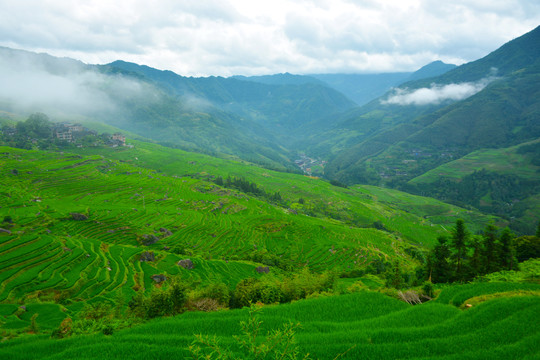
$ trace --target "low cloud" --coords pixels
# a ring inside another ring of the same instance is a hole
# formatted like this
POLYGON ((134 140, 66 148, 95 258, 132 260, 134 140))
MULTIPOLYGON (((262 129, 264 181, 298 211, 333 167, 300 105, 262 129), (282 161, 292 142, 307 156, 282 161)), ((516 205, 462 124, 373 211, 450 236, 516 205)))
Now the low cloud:
POLYGON ((22 52, 5 50, 0 52, 0 101, 14 111, 19 113, 44 112, 52 116, 83 116, 93 118, 105 118, 119 115, 127 102, 149 102, 156 96, 152 86, 134 79, 119 75, 107 75, 83 64, 69 59, 59 59, 52 62, 50 57, 22 52))
POLYGON ((493 75, 474 82, 454 83, 445 85, 433 84, 428 88, 413 89, 403 88, 405 89, 398 88, 394 89, 392 94, 385 100, 381 100, 381 104, 402 105, 402 106, 413 105, 421 106, 424 105, 434 105, 442 103, 446 101, 457 101, 465 99, 481 91, 491 82, 496 79, 493 75))

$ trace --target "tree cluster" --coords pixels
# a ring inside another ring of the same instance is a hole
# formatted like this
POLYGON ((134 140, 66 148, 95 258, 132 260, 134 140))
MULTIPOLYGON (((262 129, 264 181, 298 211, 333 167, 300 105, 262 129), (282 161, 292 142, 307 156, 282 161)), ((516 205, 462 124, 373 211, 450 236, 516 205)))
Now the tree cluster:
POLYGON ((46 114, 41 113, 36 113, 29 116, 27 120, 18 122, 14 128, 6 125, 2 128, 2 142, 9 146, 25 149, 31 149, 33 144, 38 142, 41 143, 50 143, 53 139, 53 122, 52 124, 46 114))
POLYGON ((330 292, 334 289, 336 282, 338 276, 334 273, 328 272, 320 274, 311 273, 307 267, 301 271, 293 275, 280 280, 272 277, 267 277, 260 279, 252 278, 244 279, 237 284, 232 296, 230 304, 232 308, 242 307, 247 306, 251 303, 261 302, 266 304, 279 303, 284 303, 309 297, 322 292, 330 292))
POLYGON ((425 274, 434 283, 460 282, 469 281, 479 276, 498 271, 517 269, 517 265, 515 237, 508 228, 501 230, 492 224, 487 225, 482 235, 473 236, 467 231, 464 220, 458 219, 450 237, 441 236, 437 239, 438 243, 429 254, 426 264, 425 274))
POLYGON ((48 116, 42 113, 33 113, 24 121, 18 121, 14 127, 7 125, 3 126, 0 133, 0 144, 23 149, 31 149, 34 147, 41 149, 54 149, 77 145, 91 145, 98 144, 103 145, 111 142, 110 134, 103 134, 98 137, 96 132, 86 129, 72 133, 72 138, 73 142, 71 144, 65 140, 60 139, 55 136, 55 131, 62 128, 62 124, 51 122, 48 116))
POLYGON ((263 189, 259 187, 256 183, 249 181, 242 177, 234 177, 228 176, 225 180, 221 176, 217 176, 213 181, 217 185, 232 189, 238 190, 242 192, 266 199, 274 203, 280 204, 284 202, 279 192, 272 193, 268 193, 263 189))
POLYGON ((172 316, 184 312, 187 299, 187 294, 186 287, 177 281, 173 281, 167 288, 154 289, 149 295, 145 296, 143 292, 139 292, 128 302, 128 307, 132 315, 140 318, 147 319, 164 316, 172 316))
MULTIPOLYGON (((483 169, 463 177, 460 181, 444 178, 438 179, 432 183, 417 186, 409 185, 401 187, 402 190, 426 196, 430 196, 460 206, 472 206, 483 211, 508 219, 522 217, 526 208, 519 206, 517 202, 540 192, 540 180, 533 178, 526 178, 511 174, 499 174, 483 169)), ((531 232, 530 224, 512 221, 512 228, 521 232, 531 232)))

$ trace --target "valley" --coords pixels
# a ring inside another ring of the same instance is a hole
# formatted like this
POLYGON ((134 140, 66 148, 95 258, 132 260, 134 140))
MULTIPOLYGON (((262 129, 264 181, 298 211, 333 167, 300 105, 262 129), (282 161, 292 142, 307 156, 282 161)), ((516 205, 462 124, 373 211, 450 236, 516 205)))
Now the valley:
POLYGON ((367 74, 335 74, 189 77, 122 60, 95 66, 75 60, 1 47, 0 64, 24 80, 32 76, 54 89, 54 101, 42 94, 0 93, 0 358, 5 359, 189 358, 204 359, 284 358, 349 359, 536 359, 540 353, 540 328, 536 319, 540 309, 540 198, 539 27, 477 60, 457 66, 435 60, 414 72, 367 74))

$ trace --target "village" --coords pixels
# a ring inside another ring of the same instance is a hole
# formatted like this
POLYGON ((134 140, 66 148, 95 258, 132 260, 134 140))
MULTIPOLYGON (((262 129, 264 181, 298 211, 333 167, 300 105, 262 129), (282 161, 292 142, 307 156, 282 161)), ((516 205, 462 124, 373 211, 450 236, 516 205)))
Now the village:
POLYGON ((324 175, 324 168, 327 163, 327 161, 319 159, 310 158, 304 154, 299 154, 299 159, 295 160, 295 164, 308 176, 319 175, 324 175))
MULTIPOLYGON (((63 122, 65 123, 56 123, 53 129, 53 134, 55 139, 63 140, 69 143, 73 143, 86 137, 98 137, 98 133, 85 127, 80 124, 73 124, 63 122)), ((115 133, 107 137, 108 139, 107 145, 112 146, 110 147, 126 146, 126 139, 124 135, 120 133, 115 133)), ((78 146, 82 147, 82 144, 78 144, 78 146)), ((98 145, 96 142, 92 145, 98 145)))
POLYGON ((104 133, 100 134, 96 131, 90 129, 78 123, 62 122, 52 122, 43 114, 33 114, 25 121, 18 122, 15 126, 4 125, 1 130, 1 137, 2 143, 11 146, 28 149, 31 148, 39 148, 46 149, 52 146, 63 147, 75 146, 81 148, 87 146, 103 146, 118 147, 123 146, 132 147, 134 146, 126 143, 126 139, 124 134, 118 132, 111 134, 104 133))

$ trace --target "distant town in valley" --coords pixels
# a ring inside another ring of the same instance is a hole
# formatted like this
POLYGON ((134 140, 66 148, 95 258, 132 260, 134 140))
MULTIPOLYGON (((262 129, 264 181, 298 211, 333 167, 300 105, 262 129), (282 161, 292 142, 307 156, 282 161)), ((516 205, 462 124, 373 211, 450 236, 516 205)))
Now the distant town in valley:
POLYGON ((18 122, 16 126, 4 125, 1 130, 2 140, 8 145, 25 149, 33 148, 42 149, 47 149, 52 146, 65 147, 73 146, 81 148, 87 146, 104 146, 117 147, 121 146, 134 147, 130 144, 126 144, 126 136, 118 131, 112 134, 104 133, 100 134, 96 131, 88 128, 79 123, 61 122, 51 122, 46 114, 36 113, 29 116, 27 120, 18 122))

